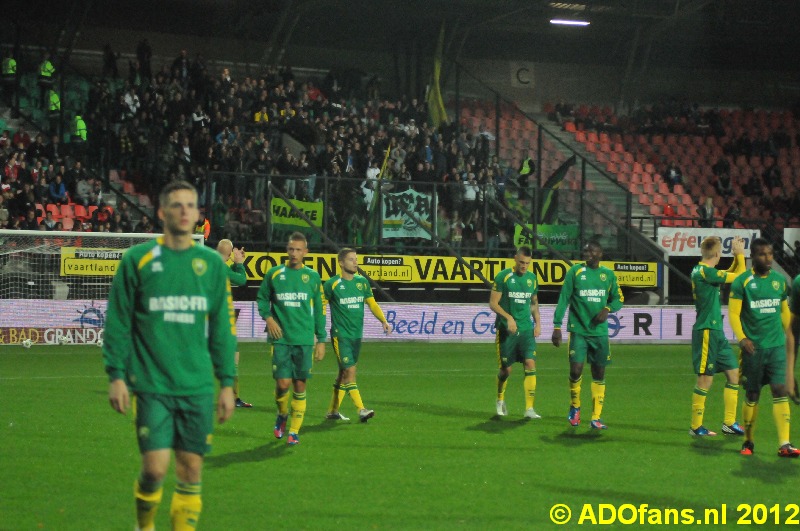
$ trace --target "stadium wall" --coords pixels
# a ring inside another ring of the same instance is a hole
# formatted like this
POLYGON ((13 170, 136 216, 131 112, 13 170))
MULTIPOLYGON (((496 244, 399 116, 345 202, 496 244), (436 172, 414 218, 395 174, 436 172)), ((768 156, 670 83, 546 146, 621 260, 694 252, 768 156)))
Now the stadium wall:
MULTIPOLYGON (((364 338, 368 341, 404 341, 494 343, 494 315, 487 305, 469 304, 397 304, 383 303, 382 308, 392 328, 391 335, 384 335, 378 322, 370 314, 365 318, 364 338)), ((58 344, 62 336, 70 336, 75 344, 93 343, 101 337, 107 301, 72 300, 66 301, 40 300, 5 300, 0 302, 0 345, 14 345, 29 337, 37 343, 58 344)), ((621 344, 650 343, 689 344, 696 313, 692 306, 670 307, 636 306, 624 308, 615 314, 609 315, 609 334, 612 342, 621 344)), ((239 341, 266 341, 264 322, 258 314, 255 301, 241 301, 234 304, 240 312, 237 324, 239 341)), ((555 306, 541 306, 542 330, 541 342, 549 342, 555 306)), ((735 339, 725 317, 725 335, 731 340, 735 339)))
MULTIPOLYGON (((531 62, 510 59, 482 60, 462 58, 464 66, 506 97, 512 99, 525 111, 537 112, 548 102, 596 103, 614 105, 619 101, 625 66, 615 67, 565 63, 531 62), (517 75, 520 67, 525 69, 524 76, 517 75)), ((792 106, 798 97, 798 85, 791 73, 772 71, 725 70, 660 68, 652 65, 631 90, 632 96, 645 103, 676 97, 703 105, 726 106, 792 106)), ((231 67, 235 76, 253 75, 258 69, 247 66, 257 64, 262 57, 266 43, 232 38, 224 39, 202 36, 130 31, 87 26, 81 31, 72 60, 79 60, 81 50, 94 50, 92 70, 99 72, 102 66, 100 51, 106 41, 125 58, 134 56, 135 45, 146 36, 149 40, 154 52, 153 68, 158 69, 163 64, 171 64, 182 48, 186 48, 191 59, 198 52, 209 62, 210 74, 217 76, 216 62, 231 67)), ((396 97, 391 88, 397 74, 391 50, 372 50, 336 49, 289 45, 282 62, 303 69, 319 69, 344 68, 381 76, 386 97, 396 97)), ((413 78, 400 85, 424 87, 431 75, 433 48, 432 42, 430 52, 421 51, 421 72, 412 67, 410 74, 413 78)), ((471 91, 468 77, 462 76, 462 94, 483 94, 485 90, 477 86, 471 91)), ((445 65, 447 88, 451 90, 454 77, 449 65, 445 65)), ((127 62, 121 59, 119 65, 121 73, 127 72, 127 62)), ((617 114, 625 114, 630 109, 617 109, 617 114)))

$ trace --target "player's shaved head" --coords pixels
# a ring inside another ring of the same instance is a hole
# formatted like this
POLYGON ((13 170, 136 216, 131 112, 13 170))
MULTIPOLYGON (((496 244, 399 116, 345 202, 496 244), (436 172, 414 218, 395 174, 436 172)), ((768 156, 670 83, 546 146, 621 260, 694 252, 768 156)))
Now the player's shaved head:
POLYGON ((704 239, 701 243, 701 254, 704 259, 709 259, 715 257, 719 251, 721 247, 721 238, 714 236, 709 236, 704 239))

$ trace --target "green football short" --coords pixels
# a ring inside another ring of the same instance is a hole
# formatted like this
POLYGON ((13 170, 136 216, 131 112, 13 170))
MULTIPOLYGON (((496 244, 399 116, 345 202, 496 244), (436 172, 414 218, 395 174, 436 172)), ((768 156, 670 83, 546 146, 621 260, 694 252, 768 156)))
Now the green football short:
POLYGON ((610 352, 609 341, 607 335, 599 336, 584 336, 572 332, 569 336, 568 346, 569 360, 572 363, 585 363, 588 361, 591 365, 602 366, 606 366, 612 364, 610 352))
POLYGON ((362 339, 351 339, 332 336, 332 342, 333 348, 338 360, 339 368, 341 370, 354 366, 358 363, 361 347, 362 339))
POLYGON ((208 394, 189 396, 174 396, 144 393, 136 393, 134 397, 133 408, 138 442, 141 453, 154 450, 173 449, 204 455, 211 450, 211 444, 215 411, 214 394, 208 394))
POLYGON ((517 362, 523 363, 528 359, 536 360, 536 341, 533 335, 533 330, 528 330, 522 331, 516 334, 510 334, 505 328, 498 328, 495 342, 499 368, 506 368, 517 362))
POLYGON ((741 351, 741 376, 740 381, 745 391, 758 392, 765 385, 769 384, 778 385, 786 383, 786 363, 785 346, 762 349, 757 349, 751 356, 741 351))
POLYGON ((296 345, 270 344, 271 348, 271 360, 273 375, 273 379, 282 379, 305 380, 311 377, 313 361, 313 346, 309 345, 296 345))
POLYGON ((712 376, 717 373, 739 368, 738 359, 734 354, 729 342, 721 330, 702 329, 704 330, 692 330, 692 359, 695 374, 712 376))

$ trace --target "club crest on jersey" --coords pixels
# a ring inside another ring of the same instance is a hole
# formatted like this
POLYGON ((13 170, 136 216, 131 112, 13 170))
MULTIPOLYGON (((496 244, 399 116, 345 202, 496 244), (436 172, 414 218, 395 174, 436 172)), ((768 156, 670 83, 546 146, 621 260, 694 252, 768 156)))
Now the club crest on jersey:
POLYGON ((359 291, 363 291, 365 287, 364 284, 360 283, 356 283, 356 286, 359 291))
POLYGON ((777 291, 780 287, 780 283, 777 281, 772 281, 772 285, 773 289, 777 291))
POLYGON ((304 283, 308 283, 310 279, 310 276, 307 274, 302 274, 301 277, 302 282, 304 283))
POLYGON ((194 272, 195 270, 196 275, 201 276, 205 274, 207 270, 207 264, 205 260, 200 258, 196 258, 192 260, 192 265, 194 272))
POLYGON ((601 273, 599 276, 600 280, 602 281, 606 281, 607 277, 605 273, 601 273))
POLYGON ((528 287, 532 287, 532 281, 531 279, 527 279, 527 285, 528 287))

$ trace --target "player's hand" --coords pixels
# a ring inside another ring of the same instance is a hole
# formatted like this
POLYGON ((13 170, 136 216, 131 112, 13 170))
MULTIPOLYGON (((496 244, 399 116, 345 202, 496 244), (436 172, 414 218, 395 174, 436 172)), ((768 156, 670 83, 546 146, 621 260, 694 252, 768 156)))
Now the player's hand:
POLYGON ((318 342, 315 347, 315 351, 314 360, 318 362, 323 360, 325 356, 326 352, 326 347, 325 342, 318 342))
POLYGON ((748 338, 743 338, 739 343, 740 348, 741 346, 742 351, 749 355, 754 354, 755 350, 755 346, 753 342, 748 338))
POLYGON ((245 258, 245 253, 244 246, 240 248, 233 248, 232 255, 232 259, 234 263, 238 264, 242 264, 245 258))
POLYGON ((733 254, 738 255, 744 254, 744 240, 740 236, 736 236, 733 240, 731 249, 733 254))
POLYGON ((513 317, 509 316, 507 320, 507 329, 510 334, 515 334, 519 331, 518 330, 517 324, 513 317))
POLYGON ((559 347, 562 341, 562 337, 561 330, 559 329, 554 329, 551 338, 552 343, 555 347, 559 347))
POLYGON ((274 318, 270 316, 266 320, 267 331, 271 340, 277 340, 282 338, 282 329, 274 318))
POLYGON ((228 386, 220 389, 217 406, 217 418, 219 423, 222 424, 231 417, 235 408, 234 403, 234 397, 233 388, 228 386))
POLYGON ((598 325, 606 321, 609 313, 609 309, 604 307, 592 320, 591 322, 596 325, 598 325))
POLYGON ((537 322, 534 327, 533 332, 533 336, 535 337, 539 337, 541 333, 541 325, 537 322))
POLYGON ((122 414, 125 414, 130 404, 130 398, 129 391, 125 382, 121 379, 116 379, 109 383, 109 401, 112 409, 122 414))
POLYGON ((384 322, 383 324, 383 328, 384 334, 388 335, 391 334, 392 329, 391 326, 388 322, 384 322))

